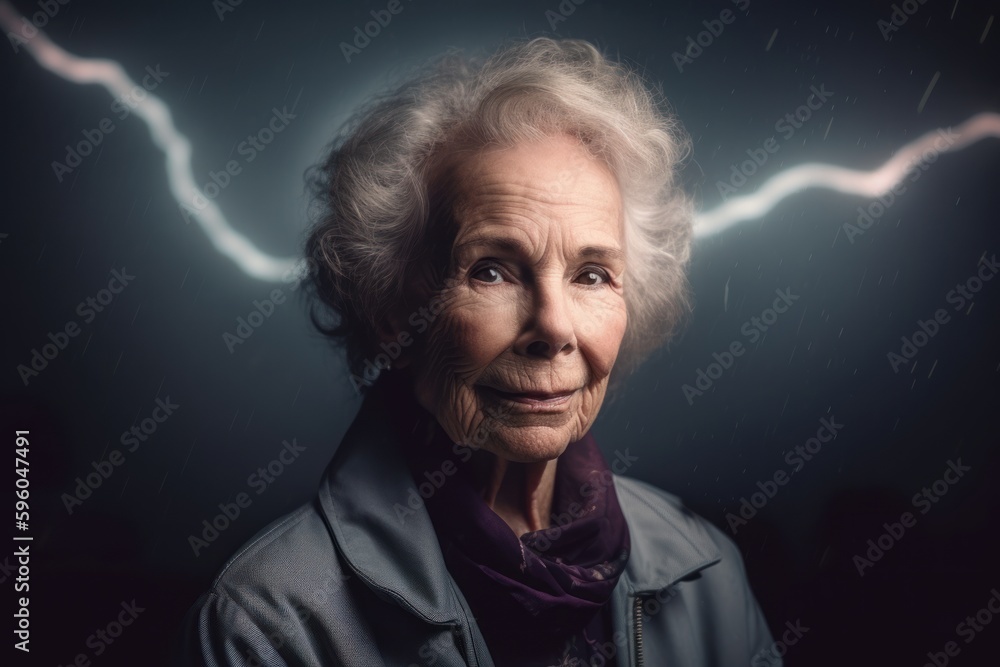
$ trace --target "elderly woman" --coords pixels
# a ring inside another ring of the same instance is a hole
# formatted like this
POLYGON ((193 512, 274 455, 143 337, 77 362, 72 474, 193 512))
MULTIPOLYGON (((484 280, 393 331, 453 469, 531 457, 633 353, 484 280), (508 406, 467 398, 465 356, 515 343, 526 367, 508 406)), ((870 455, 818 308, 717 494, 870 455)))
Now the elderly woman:
POLYGON ((313 317, 323 331, 346 347, 352 382, 366 398, 322 480, 317 500, 269 526, 233 557, 189 615, 187 662, 211 665, 513 665, 723 666, 776 664, 766 623, 748 586, 738 550, 718 529, 684 509, 673 496, 620 475, 638 459, 621 441, 610 466, 589 433, 610 387, 666 339, 686 308, 684 271, 691 237, 690 202, 675 183, 676 168, 689 147, 685 136, 638 77, 582 41, 538 39, 509 46, 480 63, 449 55, 359 113, 313 176, 318 214, 306 247, 320 310, 313 317))

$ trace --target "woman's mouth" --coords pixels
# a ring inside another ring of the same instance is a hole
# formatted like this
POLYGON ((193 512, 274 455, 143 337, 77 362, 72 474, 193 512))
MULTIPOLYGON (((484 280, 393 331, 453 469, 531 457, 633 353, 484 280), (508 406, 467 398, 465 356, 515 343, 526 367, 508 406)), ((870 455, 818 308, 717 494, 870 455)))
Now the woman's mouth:
POLYGON ((502 400, 522 405, 535 410, 542 411, 566 405, 578 389, 548 392, 514 392, 501 390, 493 387, 483 386, 486 391, 502 400))

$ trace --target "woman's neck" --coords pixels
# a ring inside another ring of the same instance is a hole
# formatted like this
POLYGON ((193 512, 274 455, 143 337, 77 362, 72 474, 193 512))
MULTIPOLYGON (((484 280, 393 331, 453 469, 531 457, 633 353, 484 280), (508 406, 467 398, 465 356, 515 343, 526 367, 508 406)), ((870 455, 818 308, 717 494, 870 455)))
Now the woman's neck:
POLYGON ((484 457, 482 497, 489 507, 508 524, 517 536, 530 532, 544 529, 550 526, 557 460, 527 463, 510 462, 491 453, 481 451, 477 454, 484 457))

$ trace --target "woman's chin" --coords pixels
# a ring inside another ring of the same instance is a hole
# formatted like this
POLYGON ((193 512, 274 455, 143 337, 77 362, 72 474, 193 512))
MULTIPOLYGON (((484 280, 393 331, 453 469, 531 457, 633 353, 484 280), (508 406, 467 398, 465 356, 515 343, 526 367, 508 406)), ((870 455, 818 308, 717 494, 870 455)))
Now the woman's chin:
POLYGON ((525 463, 541 462, 558 458, 577 437, 568 429, 548 426, 518 426, 516 427, 500 427, 481 445, 481 449, 489 451, 499 457, 512 462, 525 463))

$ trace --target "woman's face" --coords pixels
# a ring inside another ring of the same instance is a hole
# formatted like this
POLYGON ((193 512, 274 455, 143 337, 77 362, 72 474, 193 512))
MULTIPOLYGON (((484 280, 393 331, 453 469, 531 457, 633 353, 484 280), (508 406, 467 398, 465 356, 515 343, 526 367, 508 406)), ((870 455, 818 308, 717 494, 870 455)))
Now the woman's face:
POLYGON ((512 462, 552 460, 587 432, 597 415, 627 326, 624 286, 625 263, 621 196, 614 175, 571 137, 561 135, 509 148, 483 150, 462 158, 452 173, 455 199, 451 209, 456 231, 445 288, 435 300, 442 307, 409 360, 418 403, 433 414, 453 441, 478 446, 512 462))

